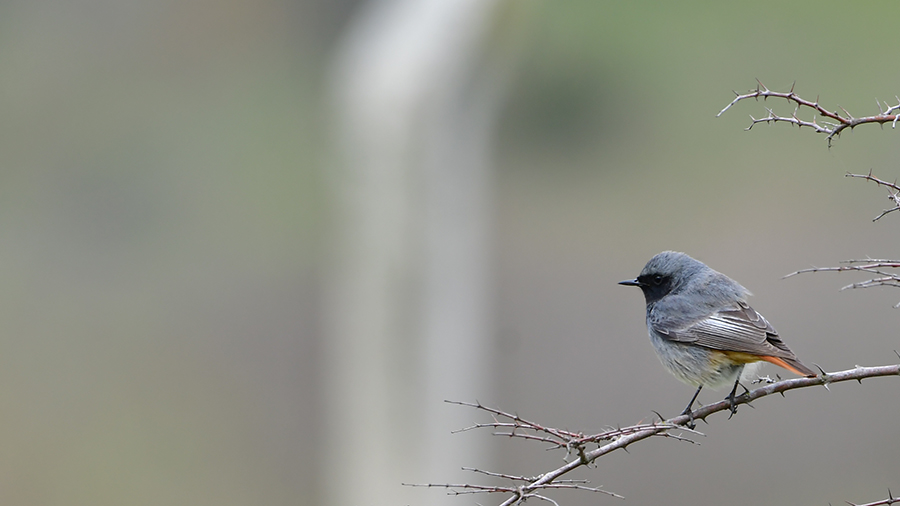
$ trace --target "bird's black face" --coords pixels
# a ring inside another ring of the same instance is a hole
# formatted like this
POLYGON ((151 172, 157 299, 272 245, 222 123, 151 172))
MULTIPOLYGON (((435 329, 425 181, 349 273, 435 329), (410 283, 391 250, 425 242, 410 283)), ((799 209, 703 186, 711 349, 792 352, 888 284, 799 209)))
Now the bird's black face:
POLYGON ((659 300, 670 292, 672 288, 672 277, 657 273, 650 273, 639 276, 637 279, 644 294, 647 303, 649 304, 659 300))
POLYGON ((647 305, 658 301, 672 290, 672 276, 656 273, 647 273, 639 276, 634 280, 623 281, 618 283, 627 286, 637 286, 641 288, 644 294, 647 305))

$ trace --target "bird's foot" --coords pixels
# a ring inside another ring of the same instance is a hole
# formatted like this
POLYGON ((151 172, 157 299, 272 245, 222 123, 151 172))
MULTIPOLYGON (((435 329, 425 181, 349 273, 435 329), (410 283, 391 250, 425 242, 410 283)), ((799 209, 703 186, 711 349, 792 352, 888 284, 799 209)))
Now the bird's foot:
POLYGON ((686 424, 687 428, 693 429, 696 427, 694 415, 693 417, 693 411, 691 410, 691 406, 689 406, 680 414, 682 415, 686 415, 690 418, 686 424))

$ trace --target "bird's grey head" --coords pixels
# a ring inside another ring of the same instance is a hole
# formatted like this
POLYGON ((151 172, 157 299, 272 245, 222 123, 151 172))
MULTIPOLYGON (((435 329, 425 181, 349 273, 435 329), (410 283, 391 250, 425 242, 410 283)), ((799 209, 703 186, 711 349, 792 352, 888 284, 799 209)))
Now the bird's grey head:
POLYGON ((715 275, 715 272, 704 264, 681 252, 664 251, 651 258, 636 279, 623 281, 618 284, 641 287, 648 305, 655 302, 671 292, 678 290, 698 274, 703 278, 707 273, 715 275))

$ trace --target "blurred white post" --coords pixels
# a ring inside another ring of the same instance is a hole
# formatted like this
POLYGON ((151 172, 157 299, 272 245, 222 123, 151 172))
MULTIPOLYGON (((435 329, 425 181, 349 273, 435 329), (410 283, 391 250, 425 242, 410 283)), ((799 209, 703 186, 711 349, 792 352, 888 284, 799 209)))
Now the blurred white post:
POLYGON ((331 84, 338 111, 338 170, 333 176, 341 213, 335 223, 338 245, 329 282, 328 321, 324 345, 325 395, 324 475, 321 492, 326 505, 351 506, 446 502, 444 491, 403 488, 401 482, 455 482, 478 479, 460 474, 460 465, 484 465, 490 450, 467 435, 452 436, 449 431, 469 425, 475 413, 442 403, 444 399, 470 400, 491 398, 492 334, 489 238, 492 215, 489 146, 501 83, 480 67, 482 43, 499 0, 376 0, 364 5, 347 30, 335 59, 331 84))

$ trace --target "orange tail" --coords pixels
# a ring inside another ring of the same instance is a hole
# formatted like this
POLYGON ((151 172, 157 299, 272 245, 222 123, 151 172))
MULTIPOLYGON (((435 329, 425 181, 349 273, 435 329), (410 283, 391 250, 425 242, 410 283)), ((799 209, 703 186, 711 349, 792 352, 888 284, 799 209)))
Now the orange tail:
POLYGON ((786 359, 770 356, 761 356, 760 358, 765 361, 789 370, 800 376, 813 377, 817 376, 817 373, 813 371, 795 359, 789 361, 786 359))

